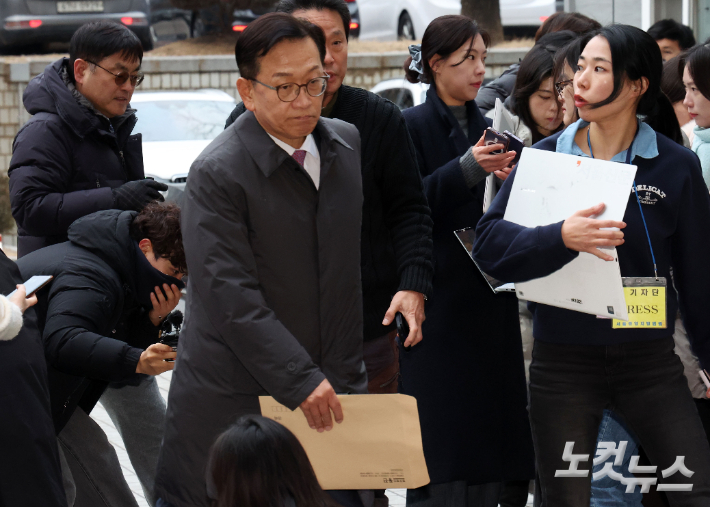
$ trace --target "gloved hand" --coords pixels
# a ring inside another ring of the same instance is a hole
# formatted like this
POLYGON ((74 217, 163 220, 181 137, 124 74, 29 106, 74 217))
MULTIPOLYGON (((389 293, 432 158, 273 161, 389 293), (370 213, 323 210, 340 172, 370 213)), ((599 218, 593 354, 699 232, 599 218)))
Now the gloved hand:
POLYGON ((164 201, 164 198, 159 191, 168 191, 168 185, 149 179, 145 179, 128 182, 117 188, 112 190, 116 209, 140 211, 150 202, 155 200, 164 201))

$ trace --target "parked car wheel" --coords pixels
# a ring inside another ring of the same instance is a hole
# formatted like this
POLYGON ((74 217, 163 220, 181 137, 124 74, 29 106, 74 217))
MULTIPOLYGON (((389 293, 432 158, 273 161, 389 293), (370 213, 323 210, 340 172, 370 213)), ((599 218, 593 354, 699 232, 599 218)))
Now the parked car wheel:
POLYGON ((398 39, 403 40, 416 40, 414 26, 413 22, 409 14, 404 10, 399 17, 398 28, 398 39))

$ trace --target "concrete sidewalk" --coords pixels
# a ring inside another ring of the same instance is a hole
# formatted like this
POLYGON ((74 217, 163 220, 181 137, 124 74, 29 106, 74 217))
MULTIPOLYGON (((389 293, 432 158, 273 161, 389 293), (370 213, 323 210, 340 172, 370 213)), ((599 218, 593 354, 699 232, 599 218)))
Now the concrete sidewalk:
MULTIPOLYGON (((125 477, 129 486, 133 492, 140 507, 150 507, 144 496, 143 491, 126 452, 125 447, 121 438, 103 407, 99 403, 92 412, 91 416, 101 427, 116 450, 125 477)), ((387 494, 390 499, 390 507, 405 507, 406 501, 406 490, 399 489, 397 490, 388 490, 387 494)), ((162 395, 167 399, 171 376, 171 372, 167 372, 157 377, 159 387, 162 395)))

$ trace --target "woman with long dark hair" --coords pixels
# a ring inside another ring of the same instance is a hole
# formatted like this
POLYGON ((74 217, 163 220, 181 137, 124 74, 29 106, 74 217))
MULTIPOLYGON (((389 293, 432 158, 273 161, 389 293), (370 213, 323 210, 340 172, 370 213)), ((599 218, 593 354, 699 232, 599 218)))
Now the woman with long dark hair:
MULTIPOLYGON (((555 56, 555 67, 553 73, 555 77, 555 86, 562 111, 563 123, 565 128, 578 121, 579 116, 574 99, 573 78, 580 54, 580 37, 558 51, 555 56)), ((597 442, 616 442, 627 441, 626 452, 621 463, 615 464, 616 456, 612 456, 604 462, 595 464, 592 473, 600 472, 610 462, 615 472, 627 477, 633 475, 628 471, 630 464, 630 458, 636 453, 638 446, 635 439, 624 421, 610 410, 605 409, 597 437, 597 442)), ((604 507, 611 504, 629 507, 641 506, 642 494, 637 490, 632 493, 625 493, 626 486, 607 476, 592 480, 591 491, 590 507, 604 507)))
POLYGON ((672 106, 660 89, 662 62, 658 44, 644 31, 627 25, 612 25, 583 38, 573 85, 580 121, 534 146, 538 149, 637 165, 637 170, 623 222, 593 219, 603 210, 603 204, 578 212, 563 222, 529 229, 503 219, 516 172, 512 173, 478 227, 474 256, 483 270, 498 278, 518 282, 548 276, 586 251, 608 261, 614 260, 602 248, 616 247, 622 277, 644 277, 666 283, 666 327, 613 329, 610 320, 542 304, 533 304, 535 345, 530 373, 530 414, 544 505, 576 507, 589 506, 591 473, 568 474, 573 455, 582 455, 577 470, 590 470, 596 440, 605 407, 615 410, 629 424, 656 469, 658 483, 665 486, 671 505, 702 506, 710 505, 710 448, 676 354, 672 337, 676 312, 679 306, 692 344, 703 366, 710 367, 710 329, 704 319, 710 299, 705 287, 710 283, 710 271, 702 253, 709 250, 710 200, 696 156, 666 136, 679 127, 672 106), (646 116, 647 123, 638 121, 637 114, 646 116), (653 122, 659 130, 648 127, 653 122))
POLYGON ((705 44, 696 46, 681 56, 679 63, 679 71, 682 76, 686 91, 686 95, 683 103, 687 107, 691 117, 697 123, 693 131, 694 137, 692 149, 700 158, 703 174, 706 183, 710 188, 710 42, 705 44))
MULTIPOLYGON (((595 20, 578 12, 556 12, 545 20, 535 34, 535 41, 536 45, 546 34, 562 31, 571 31, 579 35, 585 34, 597 29, 601 28, 601 24, 595 20)), ((515 62, 497 78, 482 87, 476 99, 476 103, 484 114, 494 108, 496 98, 504 101, 512 94, 520 64, 515 62)))
POLYGON ((682 78, 682 74, 678 72, 680 56, 676 56, 664 62, 663 73, 661 83, 661 89, 668 98, 673 106, 679 125, 684 136, 683 138, 684 146, 688 147, 692 146, 692 142, 694 137, 693 130, 696 125, 689 112, 687 106, 683 103, 685 98, 686 92, 682 78))
MULTIPOLYGON (((514 89, 511 95, 504 104, 511 114, 513 119, 514 127, 513 133, 528 147, 563 128, 562 115, 557 98, 553 73, 555 53, 577 37, 573 32, 567 31, 549 33, 542 37, 538 42, 526 55, 520 64, 514 89)), ((485 116, 492 119, 495 113, 494 108, 485 116)))
POLYGON ((529 130, 531 143, 534 144, 564 128, 562 115, 557 98, 553 73, 554 67, 554 54, 577 37, 571 30, 546 34, 527 54, 520 65, 511 101, 511 110, 529 130))
POLYGON ((516 297, 511 293, 494 294, 453 232, 475 226, 482 215, 486 175, 493 173, 505 179, 515 153, 492 154, 500 145, 484 146, 483 133, 488 125, 474 101, 484 76, 488 37, 471 19, 464 16, 443 16, 432 21, 423 37, 421 48, 411 47, 412 58, 404 65, 409 80, 430 83, 426 103, 403 112, 418 156, 418 162, 434 223, 433 234, 435 267, 433 295, 427 303, 423 333, 427 338, 409 351, 401 349, 400 358, 403 392, 417 397, 424 447, 431 485, 407 493, 407 504, 422 507, 497 506, 502 481, 531 480, 534 470, 532 444, 526 408, 527 399, 516 297))
POLYGON ((327 496, 320 487, 310 462, 300 442, 287 428, 272 420, 256 415, 244 416, 217 438, 211 450, 208 486, 217 497, 213 507, 338 507, 336 503, 327 496))

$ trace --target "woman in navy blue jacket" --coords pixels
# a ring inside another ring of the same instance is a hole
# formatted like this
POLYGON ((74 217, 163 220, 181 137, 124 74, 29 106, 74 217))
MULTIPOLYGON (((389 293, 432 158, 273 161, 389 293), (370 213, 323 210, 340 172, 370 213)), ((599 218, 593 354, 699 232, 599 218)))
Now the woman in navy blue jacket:
POLYGON ((418 157, 418 162, 434 223, 433 234, 435 267, 433 295, 427 303, 422 342, 410 350, 400 352, 403 392, 415 396, 418 402, 425 455, 432 484, 420 489, 408 491, 407 505, 443 507, 466 505, 480 507, 497 506, 501 481, 532 479, 534 464, 531 437, 526 409, 527 397, 516 297, 512 294, 494 294, 454 235, 455 230, 476 225, 482 214, 485 177, 493 171, 504 179, 515 154, 491 155, 499 146, 483 147, 482 134, 488 125, 473 100, 483 79, 488 38, 471 19, 461 16, 444 16, 433 21, 425 31, 420 52, 413 48, 413 60, 404 65, 411 81, 422 80, 431 84, 425 104, 403 111, 418 157))
POLYGON ((503 219, 515 172, 507 180, 491 208, 478 225, 474 255, 483 270, 500 279, 521 282, 552 274, 584 251, 609 261, 613 259, 600 248, 617 247, 622 277, 652 277, 656 265, 659 276, 667 279, 667 329, 613 329, 610 320, 540 304, 533 304, 535 346, 530 373, 530 414, 544 505, 572 507, 589 506, 590 473, 564 474, 571 469, 590 470, 603 409, 610 408, 622 415, 636 435, 656 469, 659 490, 666 490, 672 506, 710 506, 710 449, 684 377, 682 364, 674 352, 673 331, 675 316, 679 305, 693 348, 705 369, 710 365, 710 328, 703 319, 710 306, 710 273, 705 256, 710 249, 710 201, 697 158, 692 153, 637 119, 637 114, 648 115, 653 124, 677 126, 671 104, 659 89, 662 70, 661 51, 649 35, 634 27, 616 24, 585 37, 574 80, 575 103, 581 119, 562 132, 537 144, 534 148, 637 165, 635 188, 631 190, 623 222, 593 219, 604 209, 602 204, 580 211, 561 223, 528 229, 503 219))

